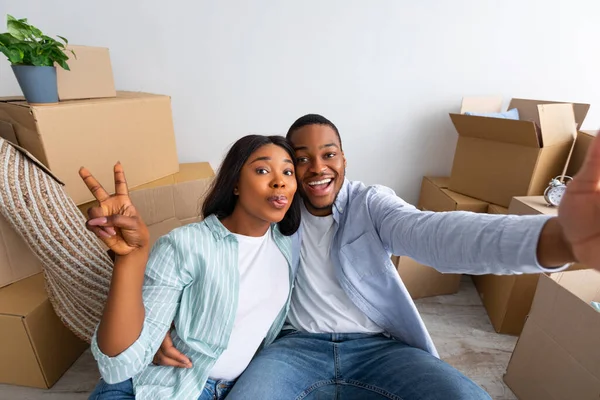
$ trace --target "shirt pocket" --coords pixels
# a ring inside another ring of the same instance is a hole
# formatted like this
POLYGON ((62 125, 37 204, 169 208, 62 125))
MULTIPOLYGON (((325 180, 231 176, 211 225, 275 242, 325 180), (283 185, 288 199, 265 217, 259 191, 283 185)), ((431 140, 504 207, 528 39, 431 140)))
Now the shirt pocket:
POLYGON ((388 274, 395 271, 389 255, 383 247, 380 239, 376 236, 374 232, 370 231, 364 233, 354 240, 342 246, 340 250, 342 260, 342 267, 346 275, 350 276, 353 275, 361 279, 377 275, 388 274))

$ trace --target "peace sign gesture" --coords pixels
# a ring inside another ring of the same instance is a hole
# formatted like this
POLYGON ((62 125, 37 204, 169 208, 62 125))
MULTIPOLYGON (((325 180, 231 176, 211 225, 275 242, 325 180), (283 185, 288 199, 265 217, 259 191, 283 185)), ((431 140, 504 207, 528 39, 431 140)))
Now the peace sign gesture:
POLYGON ((110 196, 102 186, 84 166, 79 170, 79 174, 90 191, 99 202, 99 206, 90 208, 88 212, 89 218, 85 226, 97 235, 106 245, 118 255, 122 256, 127 255, 137 249, 147 248, 149 241, 149 235, 148 230, 131 201, 128 194, 128 189, 123 168, 119 162, 114 167, 115 194, 110 196))

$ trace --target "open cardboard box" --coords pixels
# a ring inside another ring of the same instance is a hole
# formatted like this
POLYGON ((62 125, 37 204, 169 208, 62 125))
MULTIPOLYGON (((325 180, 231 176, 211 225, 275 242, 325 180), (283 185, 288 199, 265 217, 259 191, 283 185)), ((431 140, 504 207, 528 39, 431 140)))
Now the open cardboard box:
POLYGON ((448 189, 504 207, 508 207, 513 196, 542 195, 551 179, 563 173, 578 129, 584 120, 589 108, 589 104, 577 104, 521 99, 512 99, 508 109, 518 109, 520 120, 480 116, 464 115, 467 111, 492 113, 501 111, 502 98, 464 98, 460 113, 451 113, 450 116, 459 136, 448 189))
MULTIPOLYGON (((393 261, 405 286, 413 299, 456 293, 459 289, 461 274, 444 274, 429 266, 423 265, 408 257, 401 257, 393 257, 393 261)), ((418 207, 423 210, 439 212, 448 211, 467 211, 485 213, 488 208, 488 203, 448 190, 449 177, 423 177, 418 207)))
POLYGON ((504 380, 520 400, 538 400, 542 399, 563 400, 596 400, 600 398, 600 348, 597 343, 600 336, 600 313, 590 305, 591 301, 600 301, 600 272, 593 270, 581 270, 558 273, 550 277, 541 275, 539 281, 529 316, 510 360, 504 380))
POLYGON ((570 159, 569 166, 567 171, 567 175, 573 178, 579 170, 583 164, 589 148, 592 142, 599 132, 595 131, 587 131, 578 131, 577 137, 573 152, 570 159))

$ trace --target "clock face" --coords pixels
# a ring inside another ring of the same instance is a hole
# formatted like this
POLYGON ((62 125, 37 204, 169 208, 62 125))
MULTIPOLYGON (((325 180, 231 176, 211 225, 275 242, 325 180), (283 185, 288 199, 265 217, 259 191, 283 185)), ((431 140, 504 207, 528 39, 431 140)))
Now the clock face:
POLYGON ((558 186, 560 187, 555 187, 550 189, 547 196, 552 205, 558 206, 560 203, 565 192, 566 188, 565 186, 558 186))

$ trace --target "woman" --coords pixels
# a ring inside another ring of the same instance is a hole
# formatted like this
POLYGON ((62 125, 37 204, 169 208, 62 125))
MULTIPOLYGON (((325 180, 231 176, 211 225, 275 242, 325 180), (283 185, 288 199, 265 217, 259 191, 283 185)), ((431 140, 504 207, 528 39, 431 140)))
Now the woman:
POLYGON ((123 170, 120 164, 115 165, 115 194, 110 196, 84 167, 79 174, 99 202, 99 206, 91 210, 87 225, 116 255, 110 290, 101 321, 92 340, 92 349, 103 378, 89 399, 222 399, 260 347, 272 343, 282 326, 288 310, 291 290, 291 235, 298 229, 300 217, 298 202, 294 201, 296 186, 293 150, 283 137, 250 135, 238 140, 227 154, 203 206, 204 221, 178 228, 159 239, 150 251, 148 243, 148 230, 130 200, 123 170), (175 346, 191 358, 186 368, 152 365, 151 361, 174 320, 172 335, 175 346))

